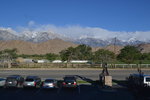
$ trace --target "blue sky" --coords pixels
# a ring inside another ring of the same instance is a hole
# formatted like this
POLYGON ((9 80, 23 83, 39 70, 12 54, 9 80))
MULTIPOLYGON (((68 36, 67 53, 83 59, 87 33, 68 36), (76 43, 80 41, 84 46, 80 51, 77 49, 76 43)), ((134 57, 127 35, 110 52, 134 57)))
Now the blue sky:
POLYGON ((124 31, 128 32, 143 31, 150 31, 150 0, 0 0, 0 27, 10 27, 14 29, 19 26, 27 26, 29 22, 33 21, 41 25, 45 25, 50 24, 63 27, 64 26, 75 25, 79 25, 83 27, 98 27, 104 29, 106 29, 112 31, 124 31))

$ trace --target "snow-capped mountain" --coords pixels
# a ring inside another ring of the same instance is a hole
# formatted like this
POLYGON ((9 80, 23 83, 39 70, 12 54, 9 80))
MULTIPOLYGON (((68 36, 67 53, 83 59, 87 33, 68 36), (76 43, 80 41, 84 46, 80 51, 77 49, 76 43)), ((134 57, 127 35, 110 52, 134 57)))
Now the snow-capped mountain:
POLYGON ((109 43, 110 42, 106 41, 100 39, 92 38, 79 38, 81 39, 77 39, 73 42, 79 44, 84 44, 95 47, 101 46, 105 46, 109 44, 109 43))
POLYGON ((58 38, 63 40, 67 40, 67 38, 62 35, 50 32, 43 32, 29 31, 24 31, 21 36, 23 39, 23 40, 27 41, 36 42, 43 42, 53 39, 58 38))
POLYGON ((53 39, 58 38, 62 40, 67 41, 73 42, 79 44, 84 44, 94 47, 104 46, 111 45, 122 45, 120 46, 129 45, 135 45, 145 43, 150 43, 150 40, 146 41, 140 41, 134 37, 132 37, 126 40, 122 40, 118 38, 110 38, 106 39, 90 37, 89 36, 76 38, 71 37, 49 31, 29 31, 31 30, 22 31, 18 36, 18 33, 10 29, 4 29, 0 28, 0 40, 21 40, 33 42, 43 42, 53 39))
POLYGON ((16 40, 20 39, 19 36, 15 35, 13 31, 9 29, 1 29, 0 27, 0 40, 16 40))
MULTIPOLYGON (((73 42, 79 44, 84 44, 95 47, 103 46, 112 45, 118 45, 122 46, 129 45, 135 45, 145 43, 145 42, 137 40, 136 39, 131 41, 132 40, 126 41, 122 40, 124 41, 117 39, 119 38, 111 38, 106 40, 102 39, 92 38, 80 38, 82 39, 78 39, 75 41, 73 42)), ((149 43, 148 41, 147 43, 149 43)))

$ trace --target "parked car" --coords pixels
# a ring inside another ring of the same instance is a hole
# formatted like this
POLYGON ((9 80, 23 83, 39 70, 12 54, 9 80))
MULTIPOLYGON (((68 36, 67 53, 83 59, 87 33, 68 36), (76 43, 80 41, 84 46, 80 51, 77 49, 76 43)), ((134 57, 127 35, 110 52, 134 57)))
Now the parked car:
POLYGON ((150 75, 140 74, 129 74, 131 75, 127 78, 128 84, 129 86, 133 88, 134 86, 134 88, 141 87, 146 88, 150 88, 150 75))
POLYGON ((2 78, 0 78, 0 87, 4 87, 5 85, 6 79, 2 78))
POLYGON ((77 84, 76 77, 72 76, 65 76, 64 79, 62 86, 65 88, 76 88, 77 86, 77 84))
POLYGON ((6 79, 5 85, 6 89, 8 87, 19 87, 23 86, 24 78, 22 76, 18 75, 10 75, 12 76, 8 76, 6 79))
POLYGON ((58 88, 57 81, 58 80, 52 79, 45 79, 45 80, 42 85, 42 87, 46 89, 51 88, 58 88))
POLYGON ((32 87, 39 88, 41 85, 41 78, 40 78, 37 76, 27 76, 24 82, 23 86, 24 88, 27 87, 32 87))

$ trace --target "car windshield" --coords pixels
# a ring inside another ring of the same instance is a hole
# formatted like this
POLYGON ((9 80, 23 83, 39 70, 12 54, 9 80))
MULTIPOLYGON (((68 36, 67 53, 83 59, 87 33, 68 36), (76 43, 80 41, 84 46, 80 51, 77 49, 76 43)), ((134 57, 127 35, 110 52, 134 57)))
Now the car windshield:
POLYGON ((71 83, 76 81, 73 79, 64 79, 65 82, 71 82, 71 83))
POLYGON ((6 79, 2 79, 1 77, 0 81, 2 81, 6 79))
POLYGON ((11 78, 7 78, 7 81, 16 81, 16 78, 12 77, 11 78))
POLYGON ((147 79, 146 77, 146 82, 150 82, 150 77, 148 77, 147 79))
POLYGON ((55 81, 53 80, 47 79, 49 80, 45 80, 45 83, 51 83, 55 81))
POLYGON ((34 79, 27 79, 24 81, 30 82, 34 81, 34 79))

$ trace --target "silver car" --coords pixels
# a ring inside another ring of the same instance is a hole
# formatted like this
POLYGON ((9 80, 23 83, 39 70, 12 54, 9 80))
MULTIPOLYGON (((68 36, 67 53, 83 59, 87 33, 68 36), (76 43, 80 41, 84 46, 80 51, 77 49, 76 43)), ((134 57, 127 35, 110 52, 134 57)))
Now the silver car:
POLYGON ((37 76, 27 76, 27 77, 24 82, 23 86, 24 88, 27 87, 32 87, 39 88, 41 85, 41 78, 40 78, 37 76))
POLYGON ((2 78, 0 78, 0 87, 6 86, 5 85, 6 79, 2 78))
POLYGON ((42 87, 46 89, 53 88, 58 88, 57 81, 58 80, 52 79, 45 79, 44 83, 43 81, 43 86, 42 87))

